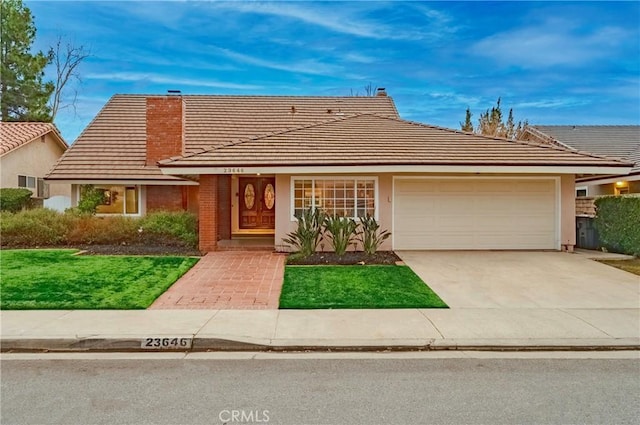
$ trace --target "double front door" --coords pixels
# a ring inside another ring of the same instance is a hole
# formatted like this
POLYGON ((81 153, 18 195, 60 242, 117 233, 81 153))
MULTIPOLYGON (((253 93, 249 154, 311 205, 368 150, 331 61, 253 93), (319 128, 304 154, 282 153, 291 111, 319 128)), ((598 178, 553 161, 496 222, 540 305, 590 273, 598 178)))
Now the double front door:
POLYGON ((239 225, 240 229, 275 229, 275 178, 271 177, 241 177, 239 180, 239 225))

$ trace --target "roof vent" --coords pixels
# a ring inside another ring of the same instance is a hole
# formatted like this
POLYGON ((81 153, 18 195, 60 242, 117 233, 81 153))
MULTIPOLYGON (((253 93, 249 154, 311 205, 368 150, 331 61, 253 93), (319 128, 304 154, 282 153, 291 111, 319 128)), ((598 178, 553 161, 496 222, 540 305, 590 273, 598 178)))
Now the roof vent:
POLYGON ((181 90, 167 90, 167 93, 170 95, 179 95, 181 94, 181 90))
POLYGON ((385 88, 378 88, 377 91, 376 96, 380 96, 385 97, 387 96, 387 93, 385 88))

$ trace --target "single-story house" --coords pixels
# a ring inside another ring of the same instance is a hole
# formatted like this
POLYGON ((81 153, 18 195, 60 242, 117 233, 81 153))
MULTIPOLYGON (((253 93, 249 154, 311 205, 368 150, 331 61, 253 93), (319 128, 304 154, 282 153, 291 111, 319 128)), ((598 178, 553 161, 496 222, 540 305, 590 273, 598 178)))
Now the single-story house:
POLYGON ((624 175, 602 175, 578 176, 576 180, 576 197, 593 197, 607 195, 618 195, 640 193, 640 126, 636 125, 534 125, 526 128, 523 134, 523 139, 548 143, 582 152, 587 152, 603 156, 619 158, 633 163, 633 167, 629 173, 624 175))
POLYGON ((202 96, 186 95, 149 96, 120 94, 112 97, 48 176, 48 180, 74 184, 73 200, 77 202, 80 184, 93 184, 105 191, 105 203, 98 212, 137 215, 157 209, 190 210, 198 214, 201 252, 219 249, 225 241, 246 238, 265 238, 278 249, 286 249, 282 240, 296 227, 295 214, 309 207, 323 208, 327 213, 350 217, 373 214, 384 228, 393 232, 382 249, 520 249, 571 250, 575 244, 574 185, 576 175, 628 174, 632 164, 545 144, 486 137, 400 119, 391 97, 381 90, 375 97, 202 96))
POLYGON ((0 122, 0 188, 25 188, 32 191, 32 197, 43 202, 45 206, 50 206, 63 208, 70 205, 71 186, 67 184, 54 184, 50 185, 44 181, 44 177, 53 167, 67 149, 67 144, 54 124, 41 122, 0 122))

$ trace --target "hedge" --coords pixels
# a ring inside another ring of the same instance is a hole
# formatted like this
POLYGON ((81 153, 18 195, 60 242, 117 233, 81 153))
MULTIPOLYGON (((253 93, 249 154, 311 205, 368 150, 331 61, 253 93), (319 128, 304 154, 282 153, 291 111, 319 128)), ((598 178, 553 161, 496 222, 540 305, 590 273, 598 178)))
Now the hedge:
POLYGON ((144 245, 197 247, 198 237, 197 219, 193 214, 185 212, 155 212, 142 217, 106 216, 97 216, 79 213, 73 209, 64 213, 44 208, 21 211, 16 213, 2 212, 0 218, 1 246, 8 247, 71 246, 96 244, 101 245, 138 244, 144 245))
POLYGON ((610 251, 615 252, 633 255, 640 255, 640 197, 630 196, 607 196, 596 199, 595 203, 596 207, 596 216, 594 224, 599 235, 601 244, 610 251))
POLYGON ((33 192, 28 189, 20 188, 2 188, 0 191, 0 210, 3 211, 17 212, 29 207, 33 192))

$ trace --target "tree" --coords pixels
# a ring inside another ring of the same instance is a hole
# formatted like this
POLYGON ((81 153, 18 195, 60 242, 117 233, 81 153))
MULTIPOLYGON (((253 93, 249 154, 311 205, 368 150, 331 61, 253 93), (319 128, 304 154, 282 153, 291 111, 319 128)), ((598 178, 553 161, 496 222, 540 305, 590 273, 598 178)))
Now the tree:
POLYGON ((52 121, 51 112, 48 102, 54 90, 54 84, 50 82, 43 82, 44 69, 51 59, 42 52, 31 53, 31 46, 34 41, 36 32, 31 11, 23 5, 21 0, 2 0, 0 7, 1 24, 0 29, 0 118, 4 121, 52 121))
POLYGON ((473 124, 471 120, 472 114, 469 108, 466 109, 466 114, 464 123, 460 122, 461 128, 461 130, 467 132, 473 132, 474 130, 473 124))
POLYGON ((466 115, 464 123, 460 122, 461 130, 489 136, 500 137, 511 139, 518 139, 529 121, 519 121, 516 126, 513 114, 513 109, 510 109, 506 123, 504 122, 501 104, 501 98, 498 98, 496 105, 482 113, 478 121, 478 125, 475 129, 470 119, 472 115, 468 107, 466 111, 466 115))
POLYGON ((51 61, 55 68, 56 76, 55 86, 51 100, 51 119, 54 120, 59 110, 69 107, 75 108, 77 94, 77 90, 74 89, 72 100, 67 103, 63 103, 63 96, 69 84, 74 80, 80 83, 80 77, 77 68, 90 54, 82 45, 77 47, 70 43, 63 46, 62 37, 58 37, 56 44, 50 49, 49 54, 51 61))
POLYGON ((364 86, 364 93, 362 96, 358 90, 354 93, 353 89, 351 89, 350 94, 351 97, 373 97, 377 95, 378 88, 374 86, 373 86, 371 82, 368 83, 368 84, 364 86))

